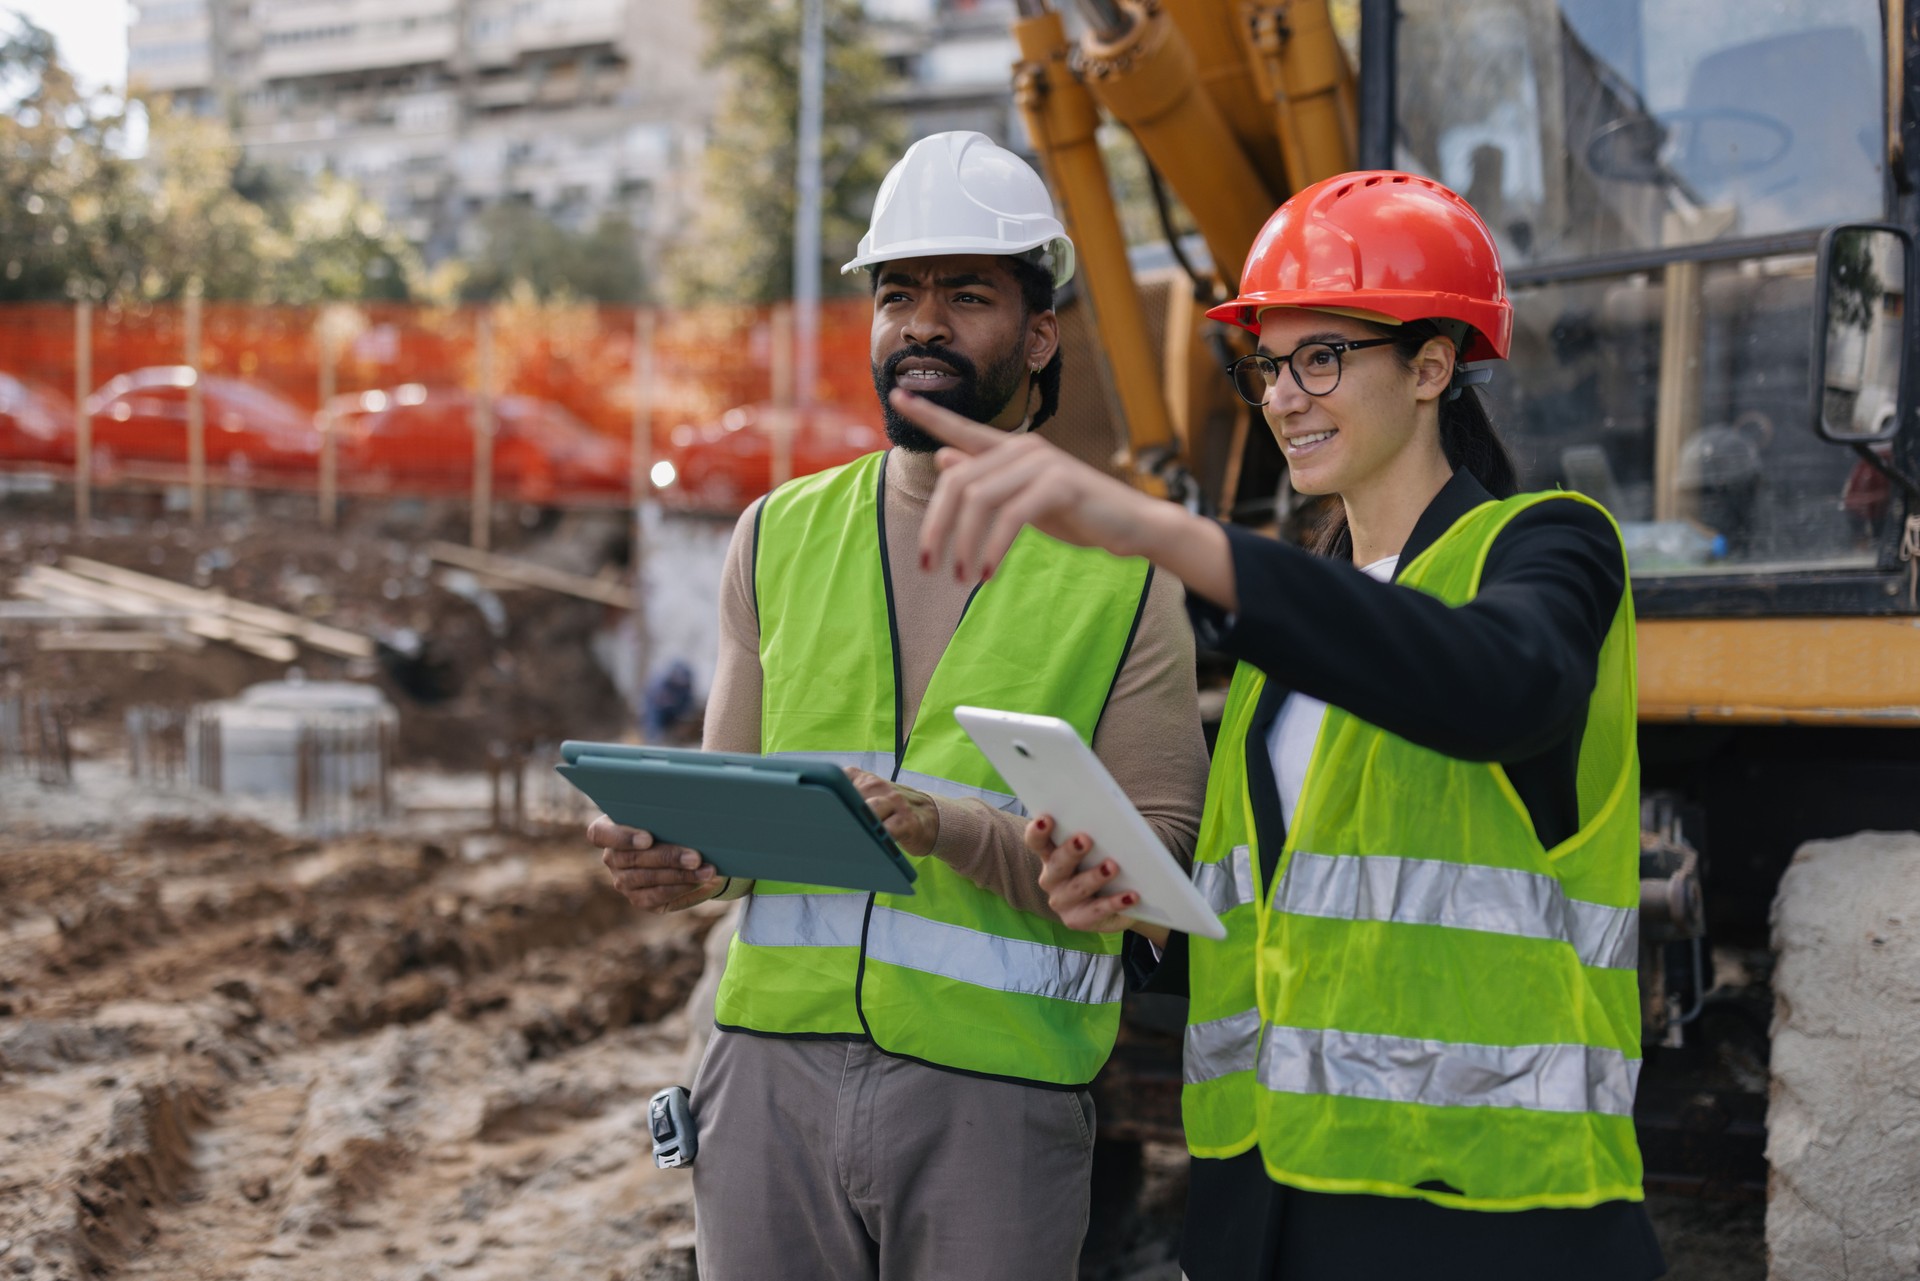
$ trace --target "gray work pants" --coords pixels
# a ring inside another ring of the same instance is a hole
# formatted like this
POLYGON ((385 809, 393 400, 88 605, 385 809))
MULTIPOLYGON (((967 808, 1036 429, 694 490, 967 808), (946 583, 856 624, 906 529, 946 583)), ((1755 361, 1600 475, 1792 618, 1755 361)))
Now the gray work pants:
POLYGON ((1088 1095, 970 1077, 883 1055, 868 1042, 771 1038, 716 1031, 691 1093, 700 1146, 693 1166, 698 1268, 703 1281, 1073 1281, 1088 1219, 1094 1108, 1088 1095))

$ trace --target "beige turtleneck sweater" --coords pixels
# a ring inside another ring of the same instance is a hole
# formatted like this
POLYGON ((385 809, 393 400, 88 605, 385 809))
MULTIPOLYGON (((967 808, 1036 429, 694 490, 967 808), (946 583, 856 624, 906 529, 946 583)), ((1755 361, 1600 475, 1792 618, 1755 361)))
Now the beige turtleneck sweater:
MULTIPOLYGON (((1178 580, 1156 572, 1136 635, 1091 744, 1111 774, 1167 846, 1184 861, 1191 858, 1200 824, 1207 766, 1197 702, 1193 640, 1178 580)), ((906 718, 911 724, 936 666, 958 623, 973 584, 957 581, 947 567, 919 571, 919 536, 938 472, 932 456, 894 448, 888 461, 884 499, 906 718)), ((762 686, 752 558, 758 500, 741 515, 726 557, 721 588, 718 660, 703 727, 706 750, 759 753, 762 686)), ((933 853, 969 879, 1025 911, 1051 915, 1037 883, 1039 860, 1023 844, 1025 820, 975 801, 935 797, 940 827, 933 853)), ((747 887, 735 884, 724 897, 733 897, 747 887)))

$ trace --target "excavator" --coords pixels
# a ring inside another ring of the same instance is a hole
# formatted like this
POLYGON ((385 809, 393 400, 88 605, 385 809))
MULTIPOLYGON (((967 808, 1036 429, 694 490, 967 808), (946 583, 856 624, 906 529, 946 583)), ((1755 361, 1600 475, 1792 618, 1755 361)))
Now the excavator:
MULTIPOLYGON (((1239 404, 1219 371, 1249 340, 1203 316, 1233 285, 1266 217, 1295 189, 1349 169, 1404 169, 1443 181, 1474 204, 1499 241, 1517 316, 1510 366, 1482 390, 1528 488, 1566 487, 1597 497, 1621 522, 1637 610, 1643 795, 1641 980, 1645 1063, 1635 1111, 1651 1190, 1732 1199, 1767 1197, 1773 900, 1795 851, 1815 839, 1920 829, 1920 365, 1908 312, 1920 202, 1920 0, 1018 0, 1013 98, 1079 251, 1085 349, 1106 387, 1111 463, 1151 492, 1288 536, 1313 517, 1258 416, 1239 404), (1143 158, 1167 265, 1144 270, 1125 236, 1118 157, 1143 158)), ((1179 1139, 1177 1013, 1139 1003, 1097 1093, 1107 1148, 1179 1139)), ((1920 1185, 1911 1158, 1888 1151, 1889 1176, 1920 1185)))

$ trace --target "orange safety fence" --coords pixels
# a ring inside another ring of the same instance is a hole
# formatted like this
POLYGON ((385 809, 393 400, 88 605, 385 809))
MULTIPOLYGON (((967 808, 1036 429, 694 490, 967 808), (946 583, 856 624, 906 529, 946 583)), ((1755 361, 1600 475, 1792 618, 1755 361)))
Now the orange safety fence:
MULTIPOLYGON (((671 460, 748 424, 782 421, 757 411, 775 396, 776 349, 787 332, 770 306, 722 306, 650 310, 654 376, 643 389, 638 381, 637 309, 529 302, 447 309, 398 304, 342 304, 302 307, 199 303, 197 343, 192 303, 91 308, 83 337, 77 307, 64 304, 0 305, 0 468, 72 469, 76 390, 89 405, 94 485, 179 479, 186 462, 188 387, 194 384, 203 417, 207 482, 310 489, 319 484, 319 431, 333 427, 340 492, 455 493, 472 486, 478 424, 490 421, 495 495, 556 503, 629 499, 636 407, 643 394, 650 404, 649 458, 671 460), (85 388, 75 386, 83 339, 91 348, 85 388), (330 376, 333 399, 322 405, 323 386, 330 376)), ((882 437, 867 362, 870 303, 856 298, 829 301, 821 307, 817 404, 830 406, 848 441, 869 448, 882 437)), ((795 447, 788 470, 804 470, 820 452, 795 447)), ((727 464, 767 473, 770 447, 760 446, 756 462, 727 464)), ((730 487, 755 493, 756 472, 730 487)))

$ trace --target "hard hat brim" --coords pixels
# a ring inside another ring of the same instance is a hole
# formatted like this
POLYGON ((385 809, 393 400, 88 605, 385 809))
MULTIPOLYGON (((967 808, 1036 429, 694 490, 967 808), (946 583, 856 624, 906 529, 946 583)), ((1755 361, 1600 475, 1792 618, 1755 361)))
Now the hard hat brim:
POLYGON ((1470 326, 1472 332, 1460 358, 1464 362, 1507 358, 1513 322, 1511 304, 1503 300, 1496 303, 1463 295, 1433 292, 1389 290, 1276 290, 1243 294, 1207 310, 1208 318, 1238 326, 1258 336, 1260 332, 1259 312, 1274 307, 1327 308, 1373 311, 1405 323, 1438 318, 1458 320, 1470 326))
POLYGON ((1053 254, 1052 279, 1056 290, 1072 278, 1075 266, 1075 255, 1071 241, 1063 235, 1049 235, 1026 241, 1006 241, 982 237, 947 236, 897 242, 880 249, 860 254, 842 265, 840 274, 847 274, 882 263, 914 258, 962 254, 978 254, 1013 257, 1029 253, 1036 249, 1049 248, 1053 254))

